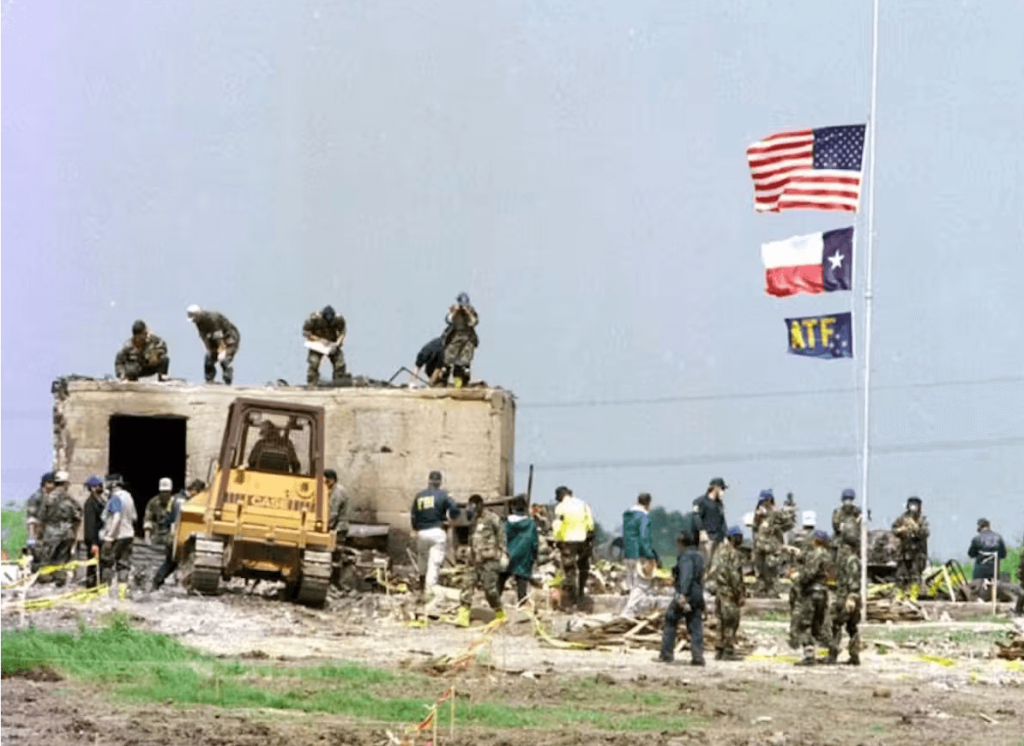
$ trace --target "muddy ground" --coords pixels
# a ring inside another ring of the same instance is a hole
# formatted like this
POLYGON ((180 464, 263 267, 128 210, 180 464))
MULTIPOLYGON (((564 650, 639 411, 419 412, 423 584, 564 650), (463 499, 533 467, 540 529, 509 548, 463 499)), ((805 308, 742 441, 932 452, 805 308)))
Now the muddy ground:
MULTIPOLYGON (((678 699, 678 712, 693 715, 695 725, 686 731, 611 733, 574 725, 560 730, 488 730, 459 726, 450 744, 533 744, 537 745, 638 744, 954 744, 981 740, 988 746, 1024 744, 1024 665, 991 658, 991 630, 1008 629, 1006 624, 967 622, 866 626, 863 666, 797 668, 786 644, 786 622, 746 620, 743 626, 755 653, 738 664, 709 661, 706 668, 654 663, 652 649, 570 650, 552 648, 535 635, 529 618, 519 615, 490 638, 478 665, 436 678, 436 690, 413 694, 432 699, 453 682, 462 697, 498 697, 509 703, 558 703, 569 680, 588 677, 603 686, 639 690, 678 699)), ((125 609, 140 626, 174 636, 189 645, 221 656, 278 660, 285 666, 299 661, 348 660, 396 670, 420 669, 440 655, 458 656, 483 634, 479 625, 467 630, 435 622, 423 628, 408 625, 413 606, 402 598, 380 595, 334 596, 324 610, 308 609, 236 588, 215 598, 190 597, 177 588, 119 603, 105 599, 23 616, 5 608, 3 630, 31 623, 40 628, 74 630, 81 619, 95 625, 114 609, 125 609)), ((400 727, 329 715, 273 710, 237 710, 166 703, 138 705, 112 700, 103 690, 53 675, 3 679, 1 736, 4 744, 244 744, 350 744, 383 746, 400 727)), ((569 617, 543 614, 548 629, 564 629, 569 617)))

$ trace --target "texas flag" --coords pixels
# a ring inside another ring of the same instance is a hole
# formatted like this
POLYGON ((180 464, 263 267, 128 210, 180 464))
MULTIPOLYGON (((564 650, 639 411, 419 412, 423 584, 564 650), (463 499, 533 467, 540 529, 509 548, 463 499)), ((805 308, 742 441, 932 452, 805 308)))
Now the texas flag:
POLYGON ((785 297, 802 292, 810 294, 840 290, 851 290, 852 283, 853 227, 791 238, 762 245, 762 257, 766 272, 766 291, 770 296, 785 297))

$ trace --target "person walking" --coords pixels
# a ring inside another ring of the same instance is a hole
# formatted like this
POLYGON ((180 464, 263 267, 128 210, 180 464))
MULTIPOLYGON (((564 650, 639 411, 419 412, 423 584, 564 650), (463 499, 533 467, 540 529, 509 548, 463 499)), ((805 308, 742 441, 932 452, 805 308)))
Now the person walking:
POLYGON ((684 620, 690 637, 691 653, 691 665, 704 667, 703 642, 703 625, 702 616, 705 608, 703 588, 704 565, 703 558, 697 549, 699 534, 692 530, 684 530, 678 535, 677 544, 680 550, 673 572, 674 584, 674 595, 665 614, 661 650, 657 661, 665 663, 674 663, 675 643, 678 623, 684 620))
POLYGON ((418 560, 422 592, 425 601, 431 601, 447 551, 447 520, 457 518, 460 514, 460 509, 445 490, 441 489, 442 475, 440 471, 434 470, 428 475, 428 487, 415 495, 410 511, 411 526, 416 535, 418 560))
POLYGON ((515 577, 516 581, 517 604, 522 605, 527 599, 530 579, 533 573, 533 568, 539 553, 539 535, 536 522, 526 514, 527 504, 525 496, 519 495, 511 502, 511 512, 505 524, 505 530, 509 561, 508 568, 500 574, 499 592, 503 592, 506 583, 510 577, 515 577))
POLYGON ((561 486, 556 489, 555 519, 553 525, 553 538, 558 546, 563 575, 561 603, 563 610, 578 608, 583 603, 589 576, 590 563, 595 525, 590 507, 586 502, 575 496, 567 486, 561 486))
POLYGON ((499 586, 501 573, 509 568, 509 558, 506 535, 501 518, 492 510, 485 508, 482 496, 476 493, 470 497, 468 507, 471 515, 470 538, 470 558, 460 597, 460 605, 455 620, 456 626, 469 627, 473 596, 477 588, 483 590, 487 603, 495 613, 495 619, 503 620, 507 618, 501 603, 499 586))
POLYGON ((640 494, 635 505, 623 514, 623 557, 626 561, 629 593, 622 615, 626 617, 635 618, 637 614, 653 603, 652 582, 654 571, 659 563, 659 558, 653 546, 651 525, 649 513, 653 496, 646 492, 640 494))
POLYGON ((816 664, 815 651, 815 641, 824 638, 829 627, 827 614, 828 610, 828 600, 827 579, 831 562, 831 554, 828 548, 829 536, 827 532, 818 530, 813 534, 811 551, 805 554, 796 573, 795 581, 799 586, 799 599, 796 611, 797 617, 796 630, 799 644, 803 647, 803 658, 796 665, 812 665, 816 664))

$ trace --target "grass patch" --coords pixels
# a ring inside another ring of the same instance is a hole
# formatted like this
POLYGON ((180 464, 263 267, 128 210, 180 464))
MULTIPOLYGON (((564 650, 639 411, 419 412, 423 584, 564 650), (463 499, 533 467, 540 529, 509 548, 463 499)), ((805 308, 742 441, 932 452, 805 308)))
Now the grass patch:
MULTIPOLYGON (((378 722, 413 723, 422 719, 447 684, 420 674, 402 674, 345 662, 306 666, 275 665, 271 663, 223 660, 192 650, 169 637, 133 628, 126 615, 114 613, 101 629, 87 629, 81 624, 76 634, 46 632, 30 629, 2 633, 0 657, 4 676, 35 669, 49 668, 71 677, 108 683, 112 694, 131 701, 206 705, 229 708, 265 708, 313 713, 325 712, 378 722)), ((499 689, 481 699, 457 700, 456 722, 497 729, 546 729, 573 724, 603 731, 645 731, 684 730, 695 725, 695 717, 678 714, 678 698, 654 689, 644 690, 587 680, 565 680, 562 699, 549 704, 511 702, 499 689)), ((441 705, 440 722, 447 722, 447 705, 441 705)))
POLYGON ((9 558, 15 559, 20 557, 22 549, 27 541, 27 530, 25 524, 24 510, 1 510, 0 515, 0 539, 2 539, 2 547, 9 558))

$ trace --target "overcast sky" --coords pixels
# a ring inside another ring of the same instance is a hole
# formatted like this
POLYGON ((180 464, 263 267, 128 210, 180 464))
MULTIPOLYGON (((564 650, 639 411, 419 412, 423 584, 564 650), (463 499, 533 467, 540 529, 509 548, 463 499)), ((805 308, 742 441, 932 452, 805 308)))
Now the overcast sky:
MULTIPOLYGON (((729 523, 753 508, 759 489, 791 492, 824 523, 844 486, 859 488, 865 217, 806 211, 755 215, 744 148, 773 131, 866 122, 870 103, 871 2, 470 2, 273 2, 212 0, 59 2, 11 0, 2 15, 2 498, 25 499, 51 461, 49 383, 60 374, 106 375, 135 318, 142 318, 171 345, 172 375, 200 380, 203 351, 183 309, 191 302, 222 311, 242 329, 235 383, 303 380, 305 361, 299 331, 306 314, 330 301, 349 321, 346 356, 353 372, 386 379, 442 328, 445 309, 459 291, 468 291, 481 317, 474 375, 517 394, 516 487, 525 490, 527 466, 536 463, 535 499, 547 500, 562 482, 591 503, 609 530, 642 489, 667 509, 686 509, 714 475, 726 478, 729 523), (760 243, 853 224, 858 226, 856 292, 777 299, 765 295, 760 243), (787 356, 784 318, 854 310, 856 361, 787 356)), ((933 527, 932 555, 963 556, 981 513, 1016 544, 1024 527, 1024 230, 1024 5, 1016 0, 882 0, 878 107, 870 496, 874 528, 891 524, 910 494, 920 495, 933 527)))

